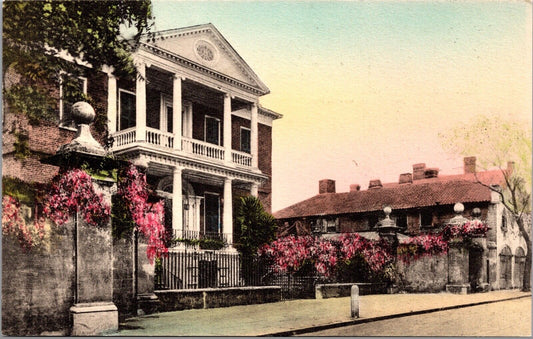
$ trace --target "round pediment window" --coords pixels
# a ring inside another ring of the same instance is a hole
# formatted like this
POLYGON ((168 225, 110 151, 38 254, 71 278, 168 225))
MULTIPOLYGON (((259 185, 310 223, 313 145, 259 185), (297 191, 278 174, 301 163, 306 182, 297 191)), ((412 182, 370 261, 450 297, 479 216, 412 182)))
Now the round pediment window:
POLYGON ((196 55, 200 60, 209 64, 215 64, 218 59, 218 52, 215 46, 209 42, 205 40, 198 40, 195 44, 194 50, 196 55))

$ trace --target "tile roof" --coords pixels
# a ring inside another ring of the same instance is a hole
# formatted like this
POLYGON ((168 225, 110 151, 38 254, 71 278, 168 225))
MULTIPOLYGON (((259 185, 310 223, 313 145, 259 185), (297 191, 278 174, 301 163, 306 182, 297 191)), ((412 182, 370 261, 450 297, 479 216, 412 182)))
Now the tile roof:
MULTIPOLYGON (((276 219, 285 219, 312 216, 344 214, 377 211, 388 205, 393 209, 404 209, 429 206, 453 204, 457 202, 467 203, 472 202, 489 202, 491 198, 491 190, 477 182, 474 174, 463 174, 459 175, 450 175, 417 180, 407 184, 391 183, 383 184, 383 187, 351 192, 333 193, 320 194, 290 206, 273 214, 276 219)), ((479 172, 477 177, 484 183, 502 185, 503 175, 500 170, 479 172)))

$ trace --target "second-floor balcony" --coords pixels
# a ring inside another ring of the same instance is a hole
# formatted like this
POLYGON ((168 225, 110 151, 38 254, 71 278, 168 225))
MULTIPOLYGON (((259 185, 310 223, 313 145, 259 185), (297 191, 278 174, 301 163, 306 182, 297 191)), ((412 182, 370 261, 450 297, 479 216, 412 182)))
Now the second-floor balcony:
MULTIPOLYGON (((200 158, 223 162, 226 162, 226 148, 221 146, 200 140, 181 136, 180 145, 175 144, 175 137, 173 133, 166 132, 146 126, 144 138, 137 137, 138 129, 133 127, 111 134, 114 139, 113 146, 113 150, 118 151, 136 145, 144 144, 154 148, 154 150, 165 150, 184 155, 193 155, 200 158)), ((240 166, 248 167, 252 167, 252 155, 248 153, 235 150, 231 150, 231 154, 229 158, 230 162, 240 166)))

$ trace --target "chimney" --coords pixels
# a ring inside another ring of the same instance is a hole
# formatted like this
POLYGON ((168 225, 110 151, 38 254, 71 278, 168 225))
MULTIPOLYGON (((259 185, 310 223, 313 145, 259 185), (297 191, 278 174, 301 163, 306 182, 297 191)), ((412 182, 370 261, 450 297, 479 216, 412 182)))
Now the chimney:
POLYGON ((413 165, 413 180, 425 179, 424 178, 425 163, 419 163, 413 165))
POLYGON ((464 157, 463 162, 464 160, 464 174, 473 173, 477 172, 476 171, 476 158, 475 156, 472 156, 468 157, 464 157))
POLYGON ((424 172, 424 177, 427 178, 434 178, 438 177, 439 168, 426 168, 424 172))
POLYGON ((350 187, 350 192, 353 192, 360 191, 361 186, 358 184, 351 184, 350 187))
POLYGON ((374 180, 370 180, 369 184, 368 189, 378 189, 383 187, 381 181, 378 179, 374 180))
POLYGON ((401 175, 400 173, 399 182, 400 184, 411 183, 413 182, 412 174, 410 173, 402 173, 401 175))
POLYGON ((330 193, 336 193, 335 185, 335 181, 330 179, 324 179, 319 181, 319 194, 330 193))

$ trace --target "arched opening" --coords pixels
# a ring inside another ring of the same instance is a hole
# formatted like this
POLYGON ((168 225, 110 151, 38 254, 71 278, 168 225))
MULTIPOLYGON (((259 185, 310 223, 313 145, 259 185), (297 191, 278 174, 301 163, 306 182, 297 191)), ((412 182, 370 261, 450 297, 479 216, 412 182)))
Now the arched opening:
POLYGON ((518 247, 515 252, 515 257, 514 282, 514 286, 521 289, 523 286, 524 271, 525 267, 525 262, 526 258, 524 249, 522 247, 518 247))
POLYGON ((483 278, 483 248, 479 246, 472 246, 469 250, 469 281, 472 292, 482 291, 482 284, 485 282, 483 278))
POLYGON ((509 246, 505 246, 500 253, 499 258, 500 256, 500 279, 499 283, 500 289, 507 289, 512 288, 512 274, 511 276, 512 270, 512 253, 509 246))

